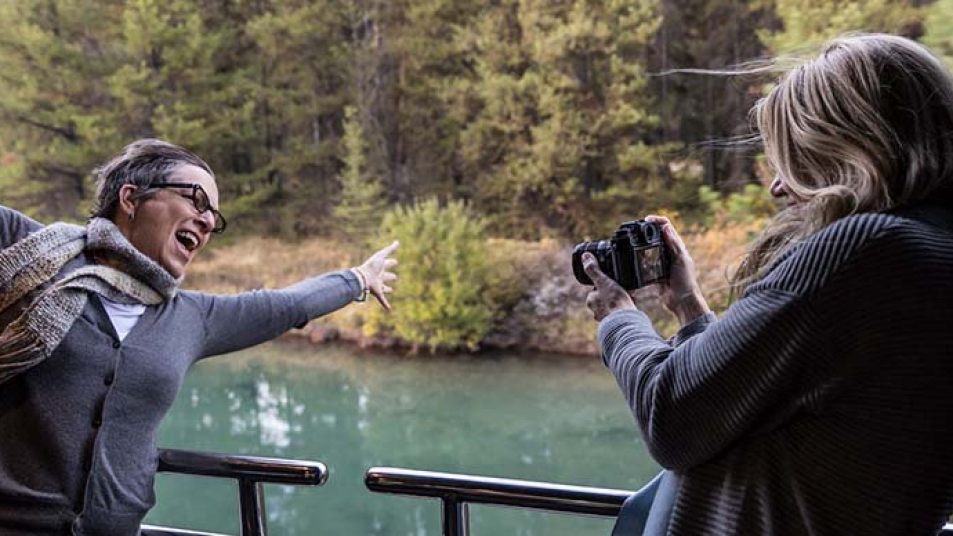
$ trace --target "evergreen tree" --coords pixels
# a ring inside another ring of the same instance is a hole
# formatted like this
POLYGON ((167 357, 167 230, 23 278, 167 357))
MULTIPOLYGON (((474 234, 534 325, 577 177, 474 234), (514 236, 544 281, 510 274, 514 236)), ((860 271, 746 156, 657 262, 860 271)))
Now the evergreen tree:
POLYGON ((478 2, 459 2, 452 0, 363 0, 354 3, 352 15, 361 31, 354 33, 353 52, 354 104, 368 116, 369 166, 382 177, 396 202, 408 202, 429 196, 448 197, 460 195, 454 152, 461 127, 446 111, 446 106, 439 94, 449 78, 460 75, 468 69, 464 50, 456 37, 458 27, 466 26, 482 5, 478 2))
POLYGON ((88 177, 90 169, 116 147, 119 126, 99 113, 113 104, 103 80, 116 66, 115 38, 121 7, 119 1, 73 0, 24 0, 0 2, 0 141, 10 154, 0 166, 0 188, 4 189, 4 203, 13 203, 38 218, 64 217, 78 219, 83 217, 92 194, 88 177))
POLYGON ((376 232, 386 207, 386 193, 379 179, 368 173, 366 162, 367 143, 364 138, 364 129, 354 107, 346 107, 345 112, 345 120, 343 142, 345 148, 344 167, 340 175, 341 189, 340 200, 333 209, 335 226, 342 236, 357 244, 366 245, 377 243, 376 232))
POLYGON ((458 79, 446 94, 460 123, 466 125, 461 137, 460 155, 464 177, 472 186, 477 209, 493 217, 496 232, 521 236, 536 236, 541 232, 578 234, 607 231, 621 220, 668 203, 675 192, 658 171, 662 152, 671 148, 650 143, 659 120, 651 111, 652 101, 646 89, 645 66, 647 48, 658 27, 657 3, 650 1, 615 0, 607 2, 577 0, 570 2, 548 1, 530 4, 513 0, 504 0, 484 10, 474 26, 461 32, 470 54, 474 75, 458 79))
MULTIPOLYGON (((340 145, 345 106, 352 100, 348 94, 351 72, 351 35, 354 31, 348 2, 328 0, 261 0, 258 12, 250 14, 245 26, 253 57, 243 59, 255 97, 250 109, 253 120, 250 126, 257 144, 253 151, 257 163, 247 177, 245 189, 258 192, 256 204, 272 207, 267 214, 259 213, 265 220, 268 230, 294 235, 319 233, 326 229, 338 191, 337 178, 346 149, 340 145)), ((248 210, 258 210, 254 204, 248 210)))
POLYGON ((746 114, 758 97, 759 81, 749 77, 732 77, 724 75, 702 74, 693 70, 714 71, 727 71, 765 54, 765 48, 756 35, 758 29, 775 27, 778 23, 771 8, 742 0, 662 0, 663 19, 650 60, 652 71, 661 74, 650 79, 652 91, 658 96, 657 112, 661 121, 661 140, 672 142, 684 142, 687 146, 681 158, 683 164, 693 166, 701 163, 705 184, 714 189, 736 191, 742 185, 755 179, 753 149, 731 141, 751 133, 746 114))
POLYGON ((786 53, 817 45, 842 33, 863 31, 894 33, 918 38, 922 30, 922 10, 918 6, 922 3, 916 0, 776 0, 772 2, 783 27, 779 30, 764 30, 757 32, 765 44, 773 53, 786 53))

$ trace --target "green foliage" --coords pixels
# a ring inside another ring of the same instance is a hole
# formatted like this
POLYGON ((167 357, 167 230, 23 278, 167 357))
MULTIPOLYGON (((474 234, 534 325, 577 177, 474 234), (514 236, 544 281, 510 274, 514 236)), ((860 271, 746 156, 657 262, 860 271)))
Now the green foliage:
POLYGON ((579 234, 593 231, 604 219, 618 220, 622 212, 639 213, 648 206, 668 203, 666 178, 659 170, 660 155, 671 147, 649 142, 658 124, 646 86, 643 58, 659 25, 657 1, 621 0, 606 2, 552 0, 534 3, 506 0, 486 7, 469 26, 459 28, 458 34, 473 71, 453 81, 444 94, 458 123, 464 126, 460 135, 461 172, 472 193, 476 207, 490 217, 495 233, 536 238, 540 233, 579 234))
MULTIPOLYGON (((661 71, 686 67, 719 68, 849 30, 882 30, 913 34, 924 14, 917 0, 757 0, 740 6, 735 0, 506 0, 459 2, 452 0, 228 0, 0 0, 0 184, 3 200, 41 219, 82 218, 92 201, 91 170, 136 137, 161 136, 198 152, 214 167, 232 232, 310 236, 341 227, 352 236, 379 218, 378 187, 397 204, 431 197, 466 200, 494 235, 534 239, 547 236, 573 240, 604 235, 622 220, 662 210, 687 216, 701 210, 696 193, 702 183, 717 189, 737 189, 752 179, 750 154, 681 152, 684 145, 743 134, 745 111, 757 95, 744 83, 717 77, 650 76, 661 71)), ((925 40, 950 57, 950 0, 930 5, 925 40)))
POLYGON ((777 212, 778 207, 768 188, 758 184, 746 184, 741 192, 735 192, 725 196, 707 186, 700 186, 698 193, 699 199, 706 208, 705 227, 732 225, 734 226, 750 224, 765 219, 777 212))
POLYGON ((766 29, 759 31, 759 35, 770 50, 776 53, 784 53, 808 47, 818 46, 827 40, 845 32, 883 32, 903 34, 916 28, 922 19, 921 8, 917 7, 920 3, 912 0, 777 0, 774 3, 776 12, 783 24, 783 29, 776 31, 766 29))
POLYGON ((923 43, 930 47, 943 58, 949 68, 953 69, 953 0, 938 0, 928 7, 924 23, 925 27, 925 33, 922 39, 923 43))
POLYGON ((115 146, 114 127, 98 113, 111 104, 102 82, 103 77, 116 67, 116 58, 108 42, 117 34, 119 1, 67 0, 48 1, 25 0, 0 2, 0 137, 17 159, 17 168, 6 167, 0 180, 5 202, 33 208, 34 215, 41 217, 80 217, 83 204, 91 195, 90 183, 86 179, 89 170, 104 153, 103 145, 115 146))
POLYGON ((461 202, 452 202, 443 207, 433 198, 406 208, 398 207, 386 214, 382 224, 388 235, 401 241, 400 293, 393 293, 393 310, 390 314, 374 313, 366 326, 369 331, 389 330, 418 349, 423 346, 432 352, 439 348, 464 348, 475 351, 492 326, 493 312, 484 299, 490 268, 486 261, 484 223, 461 202))
POLYGON ((341 235, 353 242, 364 245, 377 241, 375 235, 386 207, 386 193, 379 179, 367 172, 366 157, 367 145, 360 119, 357 115, 354 107, 346 107, 343 143, 345 148, 344 167, 340 175, 341 188, 340 201, 333 210, 336 226, 341 235))

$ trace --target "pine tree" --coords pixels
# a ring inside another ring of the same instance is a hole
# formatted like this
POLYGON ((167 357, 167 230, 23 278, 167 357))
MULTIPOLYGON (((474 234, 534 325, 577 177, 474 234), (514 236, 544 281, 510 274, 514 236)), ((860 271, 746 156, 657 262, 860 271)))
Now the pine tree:
POLYGON ((789 53, 818 45, 842 33, 863 31, 895 33, 917 37, 922 21, 922 9, 918 7, 921 3, 916 0, 776 0, 773 5, 784 27, 778 31, 764 30, 757 33, 773 53, 789 53))
POLYGON ((81 219, 88 208, 92 190, 88 178, 90 169, 115 148, 119 138, 117 125, 99 112, 113 104, 103 80, 116 65, 115 40, 121 6, 119 1, 73 0, 23 0, 15 2, 0 2, 0 139, 10 155, 0 167, 0 186, 4 193, 4 202, 13 204, 39 218, 63 217, 81 219))
POLYGON ((465 179, 473 187, 475 207, 493 218, 495 232, 520 236, 536 236, 540 233, 575 234, 603 232, 623 219, 667 203, 671 185, 664 182, 658 169, 661 152, 670 148, 651 143, 659 119, 651 112, 652 100, 646 89, 645 64, 647 49, 659 25, 658 3, 627 0, 523 3, 515 0, 504 0, 484 10, 475 25, 460 32, 470 53, 473 75, 459 78, 446 92, 458 121, 466 126, 461 136, 460 156, 465 179))
POLYGON ((333 209, 335 226, 339 233, 353 243, 368 245, 379 242, 375 236, 386 206, 386 193, 379 179, 367 171, 366 156, 367 146, 361 121, 354 107, 346 107, 344 133, 342 142, 345 148, 344 167, 340 175, 341 188, 340 201, 333 209))
POLYGON ((457 38, 457 28, 468 24, 475 12, 481 9, 481 3, 449 0, 362 0, 353 3, 352 17, 360 31, 354 33, 352 52, 354 56, 352 75, 355 99, 353 103, 368 116, 369 167, 379 173, 396 201, 408 203, 418 198, 433 196, 444 198, 460 195, 454 151, 461 127, 448 113, 440 94, 448 79, 466 71, 465 54, 457 38))
POLYGON ((252 56, 243 59, 255 98, 249 109, 253 119, 249 127, 254 130, 256 174, 248 176, 246 190, 259 192, 256 204, 272 207, 267 214, 258 212, 270 231, 279 231, 287 235, 314 234, 327 229, 338 187, 337 177, 346 154, 341 142, 344 107, 351 102, 349 97, 351 33, 355 31, 349 18, 349 2, 329 0, 261 0, 257 12, 249 14, 245 28, 252 56))

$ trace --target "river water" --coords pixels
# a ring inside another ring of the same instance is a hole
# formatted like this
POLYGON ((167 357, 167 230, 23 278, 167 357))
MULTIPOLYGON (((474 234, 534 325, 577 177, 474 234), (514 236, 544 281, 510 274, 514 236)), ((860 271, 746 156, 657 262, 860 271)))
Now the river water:
MULTIPOLYGON (((377 465, 635 490, 660 470, 639 441, 636 426, 612 377, 596 357, 524 356, 407 356, 360 351, 347 346, 314 346, 303 342, 283 340, 199 363, 191 372, 160 432, 161 447, 323 461, 330 469, 329 481, 322 487, 265 486, 269 533, 273 536, 296 535, 360 536, 364 535, 435 536, 440 534, 439 502, 371 492, 362 485, 365 470, 377 465)), ((237 489, 233 481, 161 473, 157 480, 157 504, 145 522, 239 535, 237 489)), ((605 536, 612 529, 610 519, 470 505, 473 536, 605 536)))

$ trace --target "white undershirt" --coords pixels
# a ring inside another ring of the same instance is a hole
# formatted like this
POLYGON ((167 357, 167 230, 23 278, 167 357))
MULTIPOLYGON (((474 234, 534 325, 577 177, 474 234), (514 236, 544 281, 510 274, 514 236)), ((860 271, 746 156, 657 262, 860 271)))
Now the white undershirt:
POLYGON ((125 338, 145 311, 146 306, 141 304, 126 304, 114 302, 100 296, 101 301, 121 341, 125 338))

